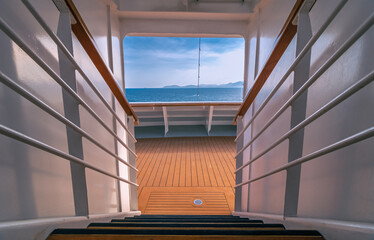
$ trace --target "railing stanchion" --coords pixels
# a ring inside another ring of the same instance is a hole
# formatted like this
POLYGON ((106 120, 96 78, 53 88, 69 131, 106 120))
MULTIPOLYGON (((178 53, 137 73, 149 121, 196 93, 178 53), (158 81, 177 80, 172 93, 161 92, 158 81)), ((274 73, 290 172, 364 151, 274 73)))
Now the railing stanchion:
MULTIPOLYGON (((236 212, 240 212, 242 209, 241 205, 242 195, 242 188, 236 188, 235 191, 235 210, 236 212)), ((236 157, 236 169, 242 166, 243 164, 243 153, 242 153, 236 157)), ((237 120, 237 133, 238 133, 242 130, 243 126, 243 120, 241 116, 239 116, 237 120)), ((238 139, 237 144, 237 151, 238 151, 243 147, 244 139, 244 135, 243 135, 238 139)), ((236 174, 236 178, 235 179, 236 185, 241 183, 242 181, 242 171, 241 171, 236 174)))
MULTIPOLYGON (((137 187, 131 186, 129 186, 130 200, 130 210, 133 211, 137 211, 138 209, 138 202, 137 187)), ((128 127, 129 131, 134 135, 134 118, 131 116, 129 116, 128 127)), ((135 171, 129 171, 129 180, 132 182, 136 183, 137 181, 137 176, 135 171)), ((136 166, 136 158, 133 154, 128 154, 128 160, 130 165, 136 166)), ((128 143, 129 147, 135 152, 135 142, 134 142, 130 140, 128 143)))

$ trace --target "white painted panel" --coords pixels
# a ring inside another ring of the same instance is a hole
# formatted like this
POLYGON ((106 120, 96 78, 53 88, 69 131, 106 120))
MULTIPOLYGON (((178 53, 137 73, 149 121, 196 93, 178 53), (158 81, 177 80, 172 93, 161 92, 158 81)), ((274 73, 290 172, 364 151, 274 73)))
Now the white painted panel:
MULTIPOLYGON (((69 162, 62 159, 0 135, 0 221, 5 221, 74 215, 74 211, 69 162)), ((67 146, 65 126, 2 84, 0 84, 0 124, 5 125, 55 147, 63 151, 67 151, 67 146)), ((48 104, 59 112, 63 114, 61 87, 39 67, 13 42, 0 30, 0 70, 48 104)), ((58 74, 57 49, 51 40, 20 1, 0 1, 0 15, 23 40, 58 74)), ((57 28, 58 11, 50 1, 42 0, 32 1, 34 6, 45 11, 42 15, 54 32, 57 28)))
MULTIPOLYGON (((90 171, 86 171, 87 175, 87 183, 90 214, 110 213, 117 211, 119 206, 118 199, 118 189, 117 180, 112 179, 101 174, 90 171)), ((77 8, 91 33, 104 60, 108 65, 108 17, 107 6, 104 1, 96 1, 87 0, 83 1, 75 1, 77 8)), ((73 41, 75 56, 85 72, 104 97, 109 104, 112 105, 111 91, 85 52, 85 51, 74 35, 73 41)), ((113 130, 113 116, 78 73, 77 72, 78 92, 82 97, 101 118, 109 128, 113 130)), ((84 109, 80 107, 81 126, 101 143, 113 152, 115 151, 115 138, 97 121, 84 109)), ((84 141, 83 147, 85 160, 111 173, 116 174, 116 160, 111 156, 88 141, 84 141)), ((121 75, 118 67, 120 63, 118 63, 119 46, 118 39, 118 21, 114 15, 111 21, 114 27, 110 29, 117 35, 117 39, 112 37, 114 47, 112 52, 116 63, 113 64, 116 71, 115 76, 118 84, 120 83, 121 75)), ((123 131, 117 124, 122 140, 126 141, 123 131)), ((123 147, 121 146, 118 150, 124 158, 123 147)), ((119 105, 117 103, 117 109, 119 114, 124 113, 118 109, 119 105)))
POLYGON ((95 41, 99 51, 102 57, 107 64, 109 64, 108 59, 108 40, 107 35, 108 31, 107 16, 107 8, 106 1, 96 0, 75 0, 74 3, 77 8, 87 27, 95 41))
POLYGON ((257 11, 260 16, 259 18, 260 34, 261 38, 259 44, 260 44, 259 59, 259 70, 262 69, 269 56, 277 38, 291 10, 296 2, 295 0, 284 0, 280 1, 276 0, 263 0, 259 5, 257 11))
MULTIPOLYGON (((249 203, 249 211, 256 212, 263 212, 275 214, 283 214, 286 174, 282 173, 262 180, 257 183, 250 184, 249 203)), ((272 9, 277 6, 268 7, 267 4, 265 8, 261 8, 260 15, 259 50, 260 67, 262 67, 262 59, 267 59, 269 52, 274 43, 269 40, 274 41, 278 34, 281 26, 277 30, 273 24, 270 29, 269 24, 274 22, 276 18, 282 18, 282 12, 278 12, 274 18, 270 17, 272 9)), ((252 143, 252 158, 256 157, 265 150, 280 137, 289 130, 290 124, 290 109, 288 109, 252 143)), ((268 103, 261 113, 257 117, 253 123, 253 136, 257 135, 268 121, 274 114, 287 100, 292 94, 293 76, 291 75, 268 103)), ((295 38, 291 43, 254 101, 255 111, 258 109, 289 67, 290 63, 295 57, 295 38)), ((285 141, 253 163, 251 169, 251 178, 257 177, 288 162, 288 141, 285 141)), ((249 76, 254 75, 255 69, 256 44, 257 40, 253 38, 250 50, 253 55, 250 59, 252 65, 249 76)), ((250 141, 250 127, 244 135, 249 139, 244 142, 250 141)), ((248 111, 245 117, 246 121, 249 121, 251 113, 248 111)), ((252 35, 257 36, 257 29, 253 29, 254 33, 252 35)), ((288 11, 283 11, 284 16, 288 14, 288 11)), ((273 2, 273 5, 281 4, 273 2)), ((244 152, 250 152, 249 148, 244 152)), ((249 161, 245 158, 244 162, 249 161)), ((250 87, 253 84, 249 82, 250 87)))
MULTIPOLYGON (((373 160, 374 150, 374 142, 372 138, 363 142, 352 145, 303 165, 302 169, 299 202, 299 215, 305 217, 336 219, 348 221, 374 222, 374 210, 373 206, 374 192, 372 185, 374 181, 374 164, 373 160)), ((374 84, 370 83, 366 88, 361 90, 306 127, 303 153, 307 154, 374 125, 374 84)), ((311 86, 308 93, 307 115, 310 115, 344 90, 374 69, 374 61, 373 54, 374 30, 372 26, 336 63, 311 86)), ((359 0, 357 1, 349 1, 331 25, 316 44, 312 52, 312 71, 315 72, 358 27, 374 10, 374 1, 359 0)), ((338 1, 318 1, 310 14, 313 28, 318 28, 338 1)))
POLYGON ((256 212, 278 214, 283 214, 284 198, 286 173, 283 172, 258 181, 252 184, 251 183, 250 196, 249 194, 250 203, 249 210, 252 212, 256 212))
POLYGON ((118 17, 116 13, 115 12, 114 6, 111 6, 111 20, 112 46, 113 66, 113 73, 117 82, 117 83, 122 89, 122 81, 123 77, 122 70, 122 61, 121 52, 123 41, 121 40, 120 29, 120 22, 118 17))

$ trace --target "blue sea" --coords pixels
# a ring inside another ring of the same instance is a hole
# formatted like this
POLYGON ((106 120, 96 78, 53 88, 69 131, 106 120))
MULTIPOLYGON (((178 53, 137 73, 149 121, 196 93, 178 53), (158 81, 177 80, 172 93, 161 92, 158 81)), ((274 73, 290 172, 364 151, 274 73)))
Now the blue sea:
POLYGON ((211 101, 220 101, 237 102, 242 101, 242 88, 199 88, 199 95, 197 95, 197 88, 131 88, 126 90, 126 96, 129 102, 195 102, 204 101, 202 102, 211 101))

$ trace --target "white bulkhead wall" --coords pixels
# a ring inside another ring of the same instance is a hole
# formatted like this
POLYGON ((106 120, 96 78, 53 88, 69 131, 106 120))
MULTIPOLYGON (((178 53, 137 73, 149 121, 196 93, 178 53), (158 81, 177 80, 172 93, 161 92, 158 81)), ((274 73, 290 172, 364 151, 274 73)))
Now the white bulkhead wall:
MULTIPOLYGON (((97 0, 93 1, 88 0, 86 1, 75 1, 76 6, 94 39, 101 54, 106 63, 110 66, 109 61, 108 35, 109 27, 112 34, 111 40, 113 63, 113 72, 119 86, 122 86, 122 79, 121 56, 121 47, 119 39, 119 25, 118 18, 115 12, 117 7, 108 1, 97 0), (108 20, 109 12, 110 13, 110 24, 108 20), (108 6, 112 9, 108 12, 108 6)), ((89 208, 93 213, 114 212, 118 211, 117 186, 117 180, 112 179, 94 171, 87 171, 89 202, 89 208)), ((103 79, 90 60, 78 41, 75 39, 75 54, 80 60, 86 71, 109 103, 112 104, 111 92, 103 79)), ((95 147, 89 142, 85 140, 86 148, 86 153, 89 159, 93 159, 93 163, 112 173, 116 174, 116 160, 110 156, 95 147)), ((98 138, 114 151, 114 139, 107 131, 98 124, 92 124, 91 116, 82 109, 82 127, 94 136, 98 138)), ((112 116, 109 112, 92 91, 88 90, 81 78, 81 93, 88 102, 94 102, 95 111, 99 111, 110 127, 112 124, 112 116)), ((123 121, 125 121, 125 114, 116 100, 116 110, 119 116, 123 116, 123 121)), ((128 194, 123 194, 124 200, 122 210, 129 210, 128 202, 128 194)), ((127 158, 126 152, 119 143, 117 146, 121 157, 127 158)), ((119 134, 126 140, 124 131, 121 126, 117 123, 117 129, 119 134)), ((120 163, 123 176, 127 179, 127 167, 123 168, 122 163, 120 163)), ((122 193, 128 193, 127 185, 123 187, 122 193)))
MULTIPOLYGON (((0 134, 0 221, 9 221, 47 217, 74 216, 74 205, 69 162, 4 136, 0 134)), ((46 142, 52 146, 67 152, 67 140, 65 126, 61 123, 4 85, 0 83, 0 123, 41 141, 46 142)), ((63 114, 62 92, 60 86, 46 73, 22 50, 5 34, 0 30, 0 70, 5 74, 43 100, 57 111, 63 114)), ((59 74, 59 69, 57 47, 47 35, 20 1, 0 1, 0 15, 45 62, 55 71, 59 74)), ((51 1, 34 1, 34 6, 38 8, 53 31, 57 32, 59 12, 51 1)))
MULTIPOLYGON (((74 203, 69 162, 65 160, 4 136, 0 134, 0 222, 40 218, 74 216, 74 203)), ((68 153, 67 139, 65 125, 61 123, 4 85, 0 83, 0 123, 48 144, 68 153)), ((60 113, 64 115, 61 87, 46 73, 21 49, 4 33, 0 30, 0 71, 5 74, 40 98, 60 113)), ((105 61, 109 64, 109 56, 108 51, 112 51, 113 63, 113 72, 119 86, 123 85, 121 57, 121 48, 122 42, 119 35, 119 20, 115 10, 115 6, 110 3, 110 15, 108 9, 108 1, 94 0, 74 1, 96 42, 100 52, 105 61), (108 48, 108 33, 112 33, 112 49, 108 48)), ((0 14, 3 20, 59 75, 59 69, 58 54, 57 47, 20 0, 12 1, 0 0, 0 14)), ((117 181, 90 170, 86 170, 87 179, 89 214, 103 214, 120 212, 117 181)), ((74 56, 83 70, 109 103, 112 104, 111 92, 74 35, 73 37, 73 50, 74 56)), ((113 126, 113 119, 111 114, 105 107, 100 100, 85 82, 80 74, 76 71, 78 93, 103 120, 109 126, 113 126)), ((84 160, 116 175, 116 160, 88 141, 83 139, 84 160)), ((114 138, 82 108, 80 108, 80 120, 82 129, 97 139, 105 146, 114 152, 114 138)), ((59 17, 59 12, 53 2, 48 0, 29 0, 55 34, 57 32, 59 17)), ((129 211, 128 188, 124 185, 122 192, 122 211, 129 211)), ((126 135, 121 126, 117 123, 118 135, 126 142, 126 135)), ((122 158, 127 159, 127 153, 122 146, 118 145, 118 153, 122 158)), ((125 122, 126 116, 116 100, 116 110, 125 122)), ((127 169, 121 162, 120 167, 122 177, 127 178, 127 169)))
MULTIPOLYGON (((374 189, 371 184, 374 180, 373 144, 374 140, 371 138, 313 160, 302 165, 298 203, 298 217, 374 223, 374 212, 373 203, 374 189)), ((370 84, 310 124, 305 129, 303 151, 303 156, 372 126, 374 122, 374 83, 370 84)), ((368 31, 319 78, 308 90, 306 113, 306 118, 344 90, 372 71, 374 64, 374 30, 372 26, 368 31)), ((249 26, 249 49, 248 90, 264 64, 284 22, 295 1, 283 1, 270 0, 262 2, 254 9, 255 16, 249 26)), ((374 11, 374 2, 370 0, 349 1, 325 31, 312 49, 310 71, 311 77, 343 43, 374 11)), ((263 213, 283 215, 286 175, 285 171, 250 184, 250 189, 244 186, 242 196, 242 210, 254 213, 263 213)), ((244 153, 244 163, 264 150, 290 129, 291 110, 289 107, 244 153)), ((284 142, 254 162, 250 170, 246 167, 243 171, 243 181, 259 176, 286 163, 288 159, 288 140, 284 142)), ((276 111, 285 103, 292 94, 293 84, 293 75, 292 73, 246 132, 244 145, 251 139, 251 130, 255 135, 276 111)), ((295 37, 254 102, 255 112, 284 74, 295 58, 296 38, 295 37)), ((313 34, 317 31, 340 1, 336 0, 317 1, 309 13, 313 34)), ((250 107, 244 118, 244 126, 251 117, 252 111, 250 107)))

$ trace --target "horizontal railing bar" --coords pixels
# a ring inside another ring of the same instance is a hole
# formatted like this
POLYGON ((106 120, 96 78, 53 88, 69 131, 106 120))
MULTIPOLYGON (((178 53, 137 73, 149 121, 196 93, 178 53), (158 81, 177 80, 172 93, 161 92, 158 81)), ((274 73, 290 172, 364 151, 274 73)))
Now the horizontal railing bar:
POLYGON ((0 134, 2 134, 9 137, 17 140, 27 144, 55 155, 67 160, 74 162, 81 165, 85 167, 101 173, 107 176, 117 179, 121 181, 137 187, 139 186, 139 185, 133 182, 127 180, 123 178, 107 172, 98 168, 91 164, 82 160, 82 159, 76 157, 68 154, 62 151, 44 143, 14 130, 0 124, 0 134))
POLYGON ((55 118, 73 129, 89 140, 97 146, 115 158, 119 161, 123 163, 133 170, 138 171, 135 167, 128 163, 122 158, 108 149, 97 141, 91 136, 82 129, 63 116, 48 105, 18 84, 7 76, 2 72, 0 70, 0 81, 7 86, 36 105, 55 118))
POLYGON ((240 106, 241 104, 241 102, 151 102, 153 103, 145 102, 133 102, 129 104, 133 107, 153 107, 172 106, 240 106))
POLYGON ((127 127, 120 118, 110 105, 108 103, 100 92, 84 72, 83 70, 76 61, 75 59, 69 51, 54 32, 53 32, 36 10, 28 0, 22 0, 22 1, 27 8, 34 17, 55 43, 59 48, 65 55, 66 56, 81 75, 86 82, 91 88, 103 103, 109 111, 110 111, 120 124, 130 136, 132 140, 136 142, 136 140, 132 133, 129 131, 127 127))
POLYGON ((374 136, 374 126, 367 129, 349 137, 328 146, 324 148, 320 149, 305 156, 297 159, 278 168, 260 176, 246 181, 236 185, 233 187, 237 188, 242 186, 259 180, 277 173, 292 167, 322 156, 334 151, 364 140, 370 138, 374 136))
POLYGON ((70 88, 62 78, 55 73, 53 69, 52 69, 25 43, 22 40, 10 27, 0 16, 0 27, 4 33, 5 33, 24 51, 48 74, 63 88, 68 92, 88 111, 107 131, 113 136, 132 154, 136 157, 135 152, 128 147, 127 144, 122 141, 104 122, 92 109, 75 91, 70 88))
POLYGON ((373 71, 367 75, 344 91, 325 105, 297 125, 281 137, 266 149, 255 157, 237 169, 236 169, 235 173, 236 173, 257 160, 285 140, 295 133, 309 124, 313 121, 318 118, 349 97, 370 83, 374 80, 374 71, 373 71))
POLYGON ((294 100, 298 97, 318 79, 337 59, 352 45, 371 27, 374 21, 374 14, 371 14, 369 18, 356 30, 330 58, 303 84, 273 116, 255 136, 240 150, 237 152, 236 157, 240 154, 258 138, 277 118, 291 105, 294 100))
POLYGON ((282 78, 273 89, 261 105, 256 112, 251 118, 246 125, 239 133, 236 138, 235 143, 241 135, 247 130, 250 125, 255 119, 278 90, 283 84, 289 76, 294 70, 294 69, 306 54, 309 51, 325 30, 344 6, 348 0, 342 0, 334 10, 332 13, 320 28, 312 37, 305 46, 296 58, 285 74, 282 78))

